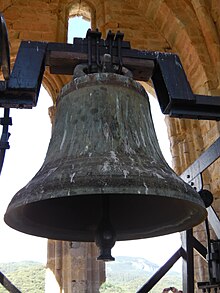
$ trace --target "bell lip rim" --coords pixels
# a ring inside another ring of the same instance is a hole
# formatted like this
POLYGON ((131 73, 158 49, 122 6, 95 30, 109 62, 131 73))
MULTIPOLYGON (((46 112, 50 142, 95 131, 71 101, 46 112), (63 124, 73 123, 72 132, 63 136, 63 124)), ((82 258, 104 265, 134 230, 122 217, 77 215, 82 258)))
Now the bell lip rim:
MULTIPOLYGON (((185 225, 184 228, 175 229, 175 230, 167 232, 165 228, 162 233, 161 231, 163 230, 155 229, 159 231, 157 232, 153 231, 149 232, 138 232, 136 231, 135 233, 130 230, 129 229, 129 234, 127 231, 123 232, 121 232, 122 234, 118 237, 117 232, 116 235, 116 241, 122 241, 137 240, 150 238, 163 236, 175 233, 179 233, 193 228, 197 226, 203 222, 206 219, 207 215, 207 209, 203 210, 203 217, 200 217, 199 221, 197 216, 196 222, 194 218, 194 220, 193 225, 190 219, 188 222, 188 225, 185 225)), ((80 242, 95 242, 95 231, 88 236, 84 236, 84 239, 75 237, 71 238, 67 236, 65 236, 67 234, 59 230, 59 234, 64 236, 62 236, 57 237, 53 236, 54 232, 54 230, 50 233, 52 234, 47 233, 37 233, 30 230, 33 230, 33 226, 28 226, 28 229, 21 229, 23 228, 17 226, 16 228, 10 220, 5 213, 4 218, 4 220, 7 225, 11 228, 19 232, 37 237, 45 238, 53 240, 69 241, 80 242)), ((82 236, 82 231, 80 230, 74 230, 75 235, 76 234, 80 234, 81 232, 81 238, 82 236)), ((37 228, 38 232, 39 232, 39 228, 37 225, 37 228)), ((84 232, 85 235, 88 232, 84 232)), ((48 226, 49 231, 51 231, 51 228, 50 230, 48 226)))
MULTIPOLYGON (((89 236, 84 236, 84 239, 75 237, 69 239, 69 233, 64 229, 66 231, 61 231, 60 228, 57 228, 57 234, 62 235, 58 237, 53 236, 56 232, 54 228, 52 230, 51 226, 43 226, 49 231, 54 231, 51 234, 43 232, 38 232, 41 231, 42 224, 33 222, 29 220, 24 216, 20 217, 20 223, 17 219, 19 214, 21 214, 22 207, 15 207, 11 212, 8 208, 4 216, 4 220, 7 225, 12 228, 23 233, 28 234, 35 236, 40 237, 57 240, 83 242, 94 242, 95 237, 94 230, 91 230, 94 232, 90 232, 89 236), (27 220, 25 228, 22 228, 22 224, 27 220), (19 211, 14 211, 17 209, 19 211)), ((134 233, 131 229, 125 232, 121 232, 120 238, 116 236, 116 241, 136 240, 166 235, 187 230, 196 226, 203 222, 207 216, 207 211, 205 207, 201 205, 198 206, 195 202, 190 203, 194 206, 194 210, 197 209, 198 211, 196 214, 194 211, 193 217, 186 220, 184 224, 180 225, 181 227, 177 229, 178 225, 177 224, 176 229, 166 231, 166 229, 161 232, 160 228, 157 228, 158 232, 137 232, 136 229, 134 233)), ((82 238, 82 230, 76 229, 72 231, 76 234, 78 230, 80 235, 80 232, 82 238)), ((86 235, 86 231, 83 233, 86 235)))

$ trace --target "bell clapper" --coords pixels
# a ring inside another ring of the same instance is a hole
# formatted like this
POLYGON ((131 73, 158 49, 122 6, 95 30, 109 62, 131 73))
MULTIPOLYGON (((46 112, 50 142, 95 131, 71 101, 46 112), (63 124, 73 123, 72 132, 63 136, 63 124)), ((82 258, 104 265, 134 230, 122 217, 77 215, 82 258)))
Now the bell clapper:
POLYGON ((116 235, 114 230, 111 224, 109 216, 109 199, 108 195, 104 195, 102 199, 103 212, 101 221, 98 226, 96 231, 95 240, 96 245, 98 246, 100 250, 100 254, 97 258, 97 260, 110 261, 114 261, 115 259, 111 254, 111 250, 115 243, 116 239, 116 235))
POLYGON ((210 207, 213 201, 213 197, 212 193, 208 190, 204 189, 202 189, 198 192, 203 201, 206 208, 210 207))

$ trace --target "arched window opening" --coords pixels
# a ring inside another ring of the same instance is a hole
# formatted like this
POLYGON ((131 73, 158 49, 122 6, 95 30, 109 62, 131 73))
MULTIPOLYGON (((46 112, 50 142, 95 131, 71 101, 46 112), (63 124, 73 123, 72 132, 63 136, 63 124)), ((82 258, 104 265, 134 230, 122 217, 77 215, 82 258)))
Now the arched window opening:
POLYGON ((73 16, 75 17, 70 17, 68 21, 68 29, 67 42, 72 44, 73 42, 74 37, 78 37, 85 38, 88 29, 91 28, 91 23, 89 19, 86 19, 82 16, 73 16))
POLYGON ((87 4, 87 3, 83 1, 79 1, 79 2, 74 4, 70 6, 68 14, 68 21, 67 42, 69 43, 73 43, 73 38, 76 37, 86 38, 86 33, 89 28, 94 28, 95 18, 95 9, 87 4))

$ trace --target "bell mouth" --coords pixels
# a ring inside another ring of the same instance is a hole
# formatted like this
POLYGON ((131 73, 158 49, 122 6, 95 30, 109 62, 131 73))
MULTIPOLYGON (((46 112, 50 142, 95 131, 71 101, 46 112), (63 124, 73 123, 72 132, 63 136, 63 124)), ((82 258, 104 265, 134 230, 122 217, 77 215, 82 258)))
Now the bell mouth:
POLYGON ((91 242, 95 241, 95 233, 103 215, 102 204, 102 196, 108 196, 109 200, 109 218, 116 234, 116 240, 129 240, 146 238, 158 236, 186 230, 198 224, 204 220, 207 214, 206 210, 203 206, 187 200, 155 195, 125 194, 108 194, 98 195, 93 194, 86 195, 55 198, 34 202, 11 208, 9 207, 5 215, 4 219, 7 224, 16 230, 33 235, 51 239, 72 241, 91 242))

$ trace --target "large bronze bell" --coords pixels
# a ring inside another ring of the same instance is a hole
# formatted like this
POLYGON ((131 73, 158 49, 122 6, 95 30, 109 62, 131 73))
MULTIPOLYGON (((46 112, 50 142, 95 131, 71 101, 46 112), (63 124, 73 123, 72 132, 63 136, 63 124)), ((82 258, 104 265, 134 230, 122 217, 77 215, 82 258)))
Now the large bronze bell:
POLYGON ((109 257, 100 256, 101 259, 112 259, 108 248, 114 245, 115 240, 125 240, 152 237, 188 229, 204 220, 206 216, 206 210, 198 193, 178 177, 165 161, 160 150, 152 121, 148 97, 143 87, 132 79, 125 76, 112 73, 94 73, 77 78, 64 87, 58 99, 56 117, 51 140, 45 160, 42 167, 32 180, 13 197, 5 215, 5 222, 14 229, 30 234, 55 239, 75 241, 95 241, 103 249, 101 254, 109 253, 109 257))

